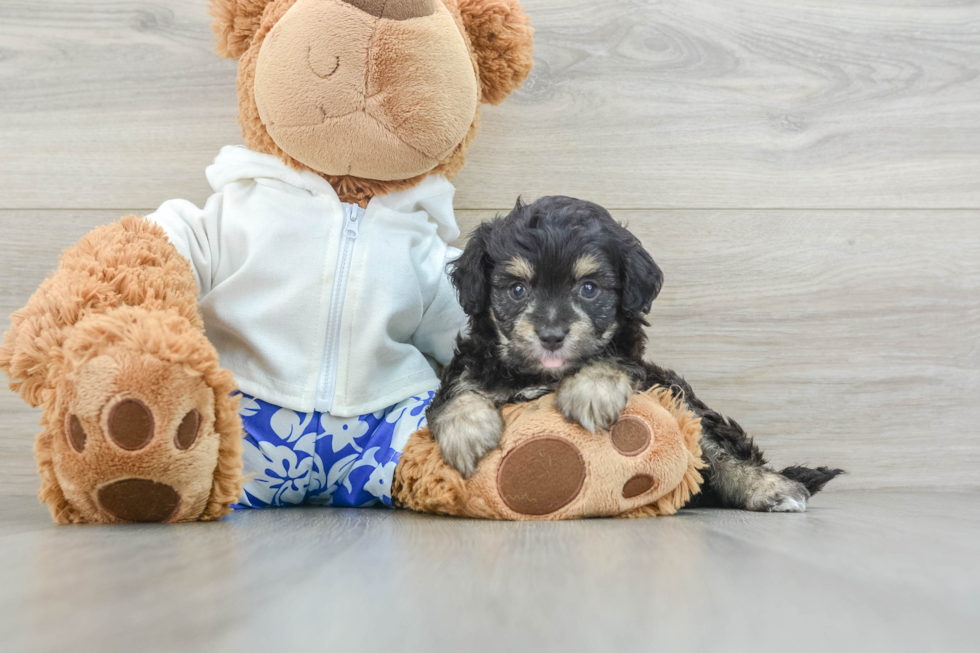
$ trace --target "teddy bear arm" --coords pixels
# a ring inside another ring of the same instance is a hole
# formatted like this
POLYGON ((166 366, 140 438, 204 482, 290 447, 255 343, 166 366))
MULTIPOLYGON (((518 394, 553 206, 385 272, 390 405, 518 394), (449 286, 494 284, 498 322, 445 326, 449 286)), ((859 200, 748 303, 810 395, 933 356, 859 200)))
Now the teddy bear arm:
POLYGON ((36 291, 25 306, 12 315, 10 328, 4 335, 0 351, 0 368, 9 376, 11 388, 33 407, 40 405, 42 391, 63 343, 78 322, 94 314, 99 314, 120 306, 139 306, 149 309, 174 311, 203 331, 203 324, 197 309, 197 286, 188 263, 170 242, 162 229, 143 218, 129 216, 109 225, 95 229, 62 254, 58 268, 36 291))
MULTIPOLYGON (((22 310, 16 312, 0 349, 0 366, 11 378, 11 387, 33 406, 42 406, 41 431, 34 444, 41 480, 40 499, 48 505, 56 523, 105 521, 104 515, 89 502, 92 490, 79 491, 82 480, 105 476, 105 482, 130 475, 124 465, 110 464, 111 450, 94 446, 120 435, 106 432, 99 417, 129 396, 139 398, 153 414, 154 439, 173 439, 170 410, 190 411, 207 416, 198 433, 216 443, 173 454, 195 458, 193 471, 187 468, 177 484, 197 487, 193 515, 180 513, 179 518, 215 519, 226 513, 239 495, 241 484, 240 426, 233 375, 219 367, 217 354, 205 336, 197 305, 198 288, 188 260, 183 258, 159 226, 143 218, 131 216, 93 231, 63 253, 58 269, 46 280, 22 310), (81 415, 88 444, 69 442, 67 420, 81 415), (162 380, 159 385, 147 385, 147 375, 162 380)), ((163 449, 141 444, 157 456, 163 449)), ((160 460, 159 468, 165 470, 169 462, 160 460)))

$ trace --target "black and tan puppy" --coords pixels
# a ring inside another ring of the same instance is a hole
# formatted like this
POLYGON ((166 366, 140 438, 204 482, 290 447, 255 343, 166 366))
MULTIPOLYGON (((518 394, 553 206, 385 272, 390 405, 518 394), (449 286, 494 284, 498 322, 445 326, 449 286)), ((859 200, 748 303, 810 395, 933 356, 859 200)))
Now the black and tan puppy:
POLYGON ((462 255, 451 265, 451 277, 470 321, 469 335, 459 338, 456 357, 443 373, 442 384, 428 411, 428 423, 446 461, 465 475, 472 474, 481 456, 498 445, 504 423, 498 409, 505 404, 529 400, 556 391, 555 404, 567 419, 595 432, 612 426, 634 392, 657 385, 673 388, 702 419, 706 485, 698 502, 764 511, 803 511, 808 498, 842 470, 796 466, 777 472, 768 466, 761 452, 736 423, 704 406, 681 376, 643 360, 646 338, 644 317, 661 288, 664 275, 638 240, 597 204, 558 196, 546 197, 526 206, 519 202, 511 213, 482 224, 473 234, 462 255))

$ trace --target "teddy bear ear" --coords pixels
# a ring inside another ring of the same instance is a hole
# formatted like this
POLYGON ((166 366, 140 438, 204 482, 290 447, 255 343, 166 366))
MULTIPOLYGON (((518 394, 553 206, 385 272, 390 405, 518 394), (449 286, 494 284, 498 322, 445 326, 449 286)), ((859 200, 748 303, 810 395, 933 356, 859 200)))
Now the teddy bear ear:
POLYGON ((498 104, 521 85, 528 75, 533 65, 533 29, 528 16, 518 0, 458 0, 458 7, 466 30, 476 54, 483 91, 483 101, 492 104, 498 104))
POLYGON ((210 0, 209 13, 213 17, 212 30, 216 36, 215 50, 221 56, 227 58, 238 58, 248 50, 252 39, 260 25, 264 10, 274 0, 210 0))

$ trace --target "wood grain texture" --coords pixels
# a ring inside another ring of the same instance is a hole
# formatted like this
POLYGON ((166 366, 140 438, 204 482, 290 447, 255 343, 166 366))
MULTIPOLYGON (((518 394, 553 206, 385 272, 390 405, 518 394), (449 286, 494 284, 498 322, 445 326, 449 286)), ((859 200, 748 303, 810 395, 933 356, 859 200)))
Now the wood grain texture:
POLYGON ((0 633, 7 649, 27 653, 65 650, 106 653, 167 651, 348 650, 416 652, 579 651, 752 651, 757 653, 827 651, 963 652, 976 650, 980 598, 978 493, 840 492, 818 497, 809 513, 793 515, 699 510, 659 519, 529 523, 484 522, 417 515, 403 511, 308 508, 237 512, 217 524, 58 527, 31 498, 7 499, 0 505, 0 558, 17 563, 0 566, 0 633))
MULTIPOLYGON (((621 208, 738 208, 757 207, 980 208, 980 3, 976 0, 610 0, 525 0, 537 30, 536 66, 524 89, 501 106, 488 108, 469 163, 459 178, 459 208, 508 207, 517 194, 569 193, 621 208)), ((222 145, 239 142, 234 64, 213 55, 204 0, 6 0, 0 4, 0 176, 4 185, 0 208, 95 208, 156 205, 175 196, 201 203, 208 191, 202 171, 222 145)))
MULTIPOLYGON (((980 462, 980 340, 980 214, 970 211, 746 211, 616 211, 615 216, 629 224, 665 271, 666 284, 651 313, 651 359, 681 371, 708 404, 740 421, 779 465, 801 462, 842 466, 851 474, 834 482, 831 488, 978 486, 980 462)), ((6 236, 0 244, 0 315, 18 309, 55 265, 58 252, 94 226, 116 219, 121 211, 0 211, 0 229, 6 236)), ((0 406, 0 494, 30 494, 36 487, 30 451, 38 417, 9 392, 2 392, 0 406)), ((457 216, 465 233, 493 212, 460 211, 457 216)))

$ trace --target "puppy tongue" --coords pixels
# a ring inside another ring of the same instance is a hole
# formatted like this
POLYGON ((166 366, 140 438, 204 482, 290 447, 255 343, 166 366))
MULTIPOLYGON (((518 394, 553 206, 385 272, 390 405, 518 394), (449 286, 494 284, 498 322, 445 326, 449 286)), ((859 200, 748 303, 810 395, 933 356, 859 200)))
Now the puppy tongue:
POLYGON ((543 367, 548 368, 559 368, 563 366, 564 362, 562 359, 558 358, 546 357, 548 358, 542 358, 542 363, 543 367))

